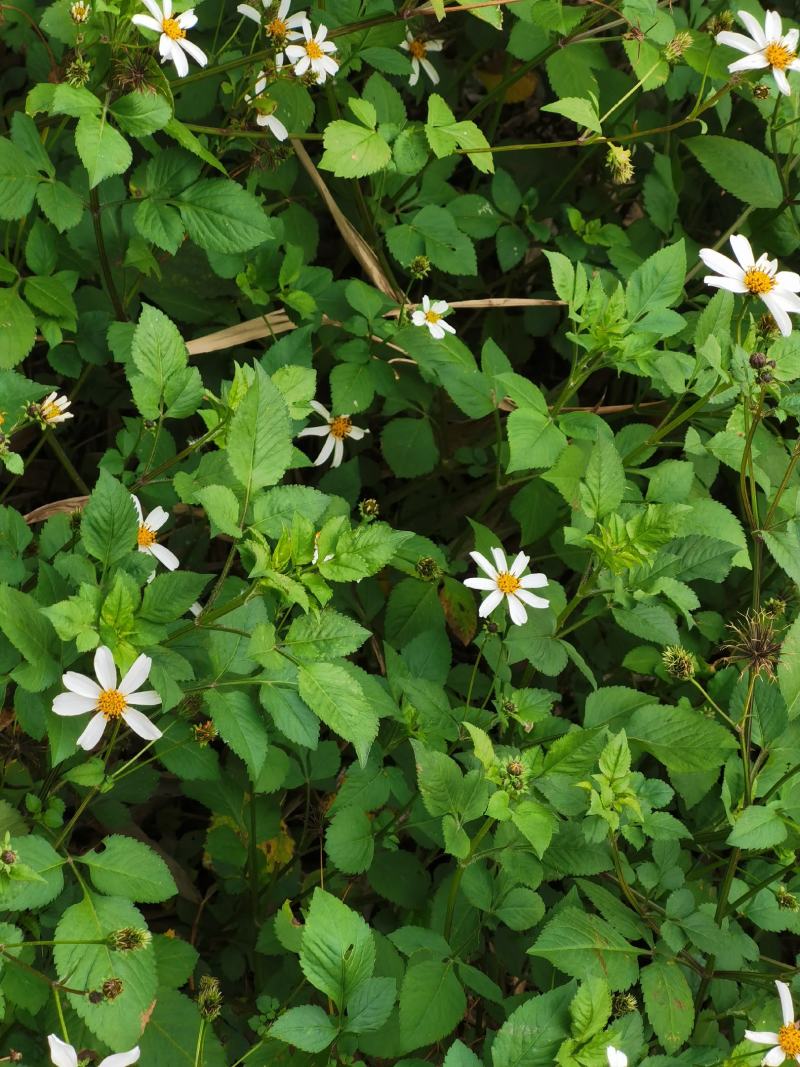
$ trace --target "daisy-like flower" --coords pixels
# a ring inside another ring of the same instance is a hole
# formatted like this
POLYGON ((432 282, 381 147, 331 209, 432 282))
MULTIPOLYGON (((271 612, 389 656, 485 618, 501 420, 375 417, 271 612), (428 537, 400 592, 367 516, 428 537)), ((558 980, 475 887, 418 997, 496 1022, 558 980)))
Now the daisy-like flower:
POLYGON ((409 79, 409 86, 415 86, 419 80, 421 68, 426 73, 434 85, 439 83, 440 78, 436 69, 427 57, 428 52, 441 52, 445 42, 440 39, 431 39, 415 38, 411 32, 407 31, 405 41, 399 46, 410 53, 412 70, 409 79))
POLYGON ((263 18, 265 32, 275 44, 283 45, 287 41, 291 41, 300 38, 301 34, 297 32, 307 18, 306 11, 301 11, 289 16, 290 0, 281 0, 277 7, 273 0, 261 0, 264 10, 263 14, 250 4, 245 3, 237 5, 237 13, 260 24, 263 18))
POLYGON ((54 390, 38 406, 38 417, 48 425, 55 425, 73 417, 72 413, 68 411, 71 401, 64 395, 59 396, 54 390))
POLYGON ((91 8, 89 4, 81 1, 83 0, 78 0, 70 6, 70 14, 73 21, 78 24, 86 22, 90 16, 91 8))
POLYGON ((464 582, 466 587, 489 593, 478 608, 480 617, 486 617, 498 607, 505 597, 512 622, 517 625, 523 625, 527 620, 526 604, 532 608, 543 609, 549 607, 549 601, 530 592, 531 589, 542 588, 549 584, 546 575, 542 573, 523 574, 530 561, 530 557, 521 551, 510 565, 503 550, 497 546, 491 549, 494 565, 484 556, 476 551, 469 553, 473 560, 488 577, 467 578, 464 582))
MULTIPOLYGON (((74 1047, 62 1041, 52 1033, 48 1038, 51 1056, 51 1062, 57 1067, 78 1067, 78 1054, 74 1047)), ((114 1054, 99 1062, 98 1067, 126 1067, 137 1062, 140 1056, 140 1050, 138 1046, 127 1052, 114 1054)))
MULTIPOLYGON (((256 121, 259 126, 268 128, 278 141, 285 141, 288 136, 288 131, 284 124, 273 114, 277 103, 264 95, 268 82, 265 71, 259 71, 252 95, 245 95, 245 102, 252 105, 257 112, 256 121)), ((283 64, 283 55, 279 54, 276 58, 276 71, 280 70, 283 64)))
POLYGON ((762 300, 784 336, 789 336, 792 331, 792 323, 788 313, 800 313, 800 274, 789 271, 779 271, 777 260, 770 260, 765 253, 756 260, 749 241, 743 235, 735 235, 730 238, 730 244, 738 263, 711 249, 700 249, 700 259, 716 274, 704 277, 705 284, 737 293, 754 295, 762 300))
POLYGON ((287 58, 293 66, 295 75, 301 77, 310 70, 315 75, 318 84, 323 84, 328 76, 333 76, 338 72, 339 63, 331 57, 337 49, 334 43, 325 39, 328 32, 327 27, 323 25, 318 27, 316 34, 312 34, 312 27, 308 20, 304 19, 301 26, 304 40, 301 44, 288 44, 285 50, 287 58))
POLYGON ((306 428, 299 433, 298 437, 314 436, 327 438, 314 464, 316 467, 324 464, 332 454, 331 467, 338 467, 342 462, 344 451, 344 440, 349 437, 357 441, 362 439, 368 430, 353 425, 350 416, 344 415, 334 416, 321 404, 316 401, 311 401, 311 406, 325 421, 326 425, 306 428))
POLYGON ((185 77, 189 72, 188 54, 203 68, 209 60, 204 52, 186 38, 186 31, 194 27, 198 21, 192 8, 173 17, 172 8, 172 0, 161 0, 163 7, 155 0, 142 0, 151 15, 133 15, 132 22, 137 25, 152 30, 160 34, 159 43, 159 51, 163 62, 172 61, 179 77, 185 77))
POLYGON ((446 332, 455 334, 455 329, 442 317, 450 310, 448 304, 443 300, 432 302, 426 294, 422 300, 422 306, 413 311, 411 319, 414 326, 424 326, 428 328, 432 337, 438 340, 444 338, 446 332))
POLYGON ((800 1023, 795 1018, 791 994, 788 985, 780 981, 775 981, 780 1001, 783 1024, 777 1033, 745 1030, 745 1038, 755 1043, 772 1046, 761 1061, 763 1067, 778 1067, 787 1059, 793 1059, 800 1065, 800 1023))
POLYGON ((148 741, 159 739, 163 734, 142 712, 132 705, 153 706, 162 703, 159 694, 152 690, 138 691, 138 687, 148 678, 153 662, 147 655, 140 655, 119 683, 112 653, 107 646, 99 646, 95 653, 94 668, 97 681, 85 675, 70 671, 63 674, 62 683, 68 691, 55 696, 52 707, 53 712, 62 716, 75 716, 94 712, 89 724, 77 740, 77 745, 87 751, 93 749, 101 739, 107 722, 121 718, 133 732, 148 741))
POLYGON ((777 11, 767 11, 763 28, 756 17, 745 11, 739 11, 738 16, 747 29, 750 36, 725 30, 716 35, 716 41, 745 53, 744 57, 728 65, 730 73, 771 67, 773 77, 780 92, 788 96, 791 92, 786 72, 790 70, 800 70, 800 60, 796 54, 800 33, 799 29, 792 29, 783 35, 781 17, 777 11))
POLYGON ((169 549, 158 543, 156 533, 169 520, 169 513, 159 505, 144 518, 140 501, 131 493, 131 497, 137 513, 139 525, 137 535, 138 552, 149 554, 154 557, 170 570, 176 570, 180 564, 178 557, 169 549))
POLYGON ((628 1067, 628 1059, 625 1053, 617 1049, 613 1046, 607 1046, 606 1050, 609 1067, 628 1067))

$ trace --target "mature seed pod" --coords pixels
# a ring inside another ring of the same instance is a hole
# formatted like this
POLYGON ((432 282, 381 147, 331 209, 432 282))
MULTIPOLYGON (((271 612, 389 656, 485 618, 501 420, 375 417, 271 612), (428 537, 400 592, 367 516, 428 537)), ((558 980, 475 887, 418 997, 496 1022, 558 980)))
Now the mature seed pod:
POLYGON ((197 1002, 201 1016, 208 1021, 214 1021, 219 1015, 222 1008, 223 999, 220 988, 219 982, 216 978, 209 976, 202 976, 200 980, 197 1002))
POLYGON ((108 937, 109 946, 116 951, 133 951, 148 946, 153 938, 150 932, 146 930, 129 927, 113 931, 108 937))
POLYGON ((687 31, 681 31, 665 46, 664 53, 664 57, 670 65, 678 62, 693 42, 693 38, 691 33, 687 31))
POLYGON ((422 557, 417 561, 416 570, 419 577, 427 581, 438 581, 442 575, 442 569, 432 557, 422 557))
POLYGON ((103 982, 101 989, 103 999, 107 1001, 112 1001, 118 998, 122 993, 124 988, 124 984, 120 978, 112 977, 103 982))

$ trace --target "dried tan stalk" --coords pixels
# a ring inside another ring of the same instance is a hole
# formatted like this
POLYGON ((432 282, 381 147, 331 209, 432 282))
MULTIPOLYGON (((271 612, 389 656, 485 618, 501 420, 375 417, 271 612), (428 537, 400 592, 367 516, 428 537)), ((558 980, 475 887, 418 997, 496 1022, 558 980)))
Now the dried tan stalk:
POLYGON ((82 510, 90 497, 83 495, 51 502, 31 511, 25 515, 25 521, 30 524, 44 521, 54 515, 59 514, 68 514, 82 510))

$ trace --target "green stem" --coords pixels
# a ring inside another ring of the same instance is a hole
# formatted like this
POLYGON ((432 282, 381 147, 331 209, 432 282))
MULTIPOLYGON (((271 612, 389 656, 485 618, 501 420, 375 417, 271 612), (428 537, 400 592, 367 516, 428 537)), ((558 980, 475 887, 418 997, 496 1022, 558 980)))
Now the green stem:
POLYGON ((444 938, 449 942, 452 931, 455 909, 459 890, 464 871, 474 857, 477 847, 489 831, 495 821, 491 816, 487 818, 471 842, 468 855, 465 860, 461 862, 454 873, 448 897, 444 928, 444 938))
POLYGON ((90 490, 76 469, 52 430, 48 430, 45 434, 45 438, 49 446, 57 458, 72 482, 83 495, 90 495, 90 490))
POLYGON ((101 211, 97 187, 90 189, 90 210, 102 276, 107 293, 115 311, 116 318, 120 321, 127 321, 127 316, 119 296, 113 277, 102 231, 101 211))

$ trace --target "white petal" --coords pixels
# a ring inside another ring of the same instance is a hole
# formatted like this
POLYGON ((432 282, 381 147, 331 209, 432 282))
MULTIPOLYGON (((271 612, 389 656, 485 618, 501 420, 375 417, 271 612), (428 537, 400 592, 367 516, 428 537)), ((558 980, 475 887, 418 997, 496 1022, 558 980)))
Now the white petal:
POLYGON ((779 90, 783 95, 787 96, 791 95, 791 88, 785 72, 776 68, 773 68, 772 72, 776 84, 779 90))
POLYGON ((471 577, 462 581, 466 587, 483 591, 491 591, 497 588, 497 582, 491 578, 475 577, 471 577))
POLYGON ((742 282, 729 277, 705 276, 703 280, 705 284, 713 287, 725 289, 734 293, 744 293, 748 292, 747 286, 742 282))
POLYGON ((426 52, 441 52, 444 46, 444 41, 440 39, 434 39, 425 41, 426 52))
POLYGON ((324 53, 331 54, 337 52, 337 47, 334 42, 330 41, 319 42, 320 47, 324 53))
POLYGON ((291 63, 297 63, 305 57, 305 49, 302 45, 288 44, 285 50, 285 54, 291 63))
POLYGON ((187 30, 192 28, 198 24, 198 18, 194 13, 194 9, 190 9, 180 14, 175 18, 181 28, 182 29, 187 30))
POLYGON ((172 551, 162 544, 154 543, 150 548, 150 553, 164 565, 168 570, 175 570, 179 568, 180 564, 180 560, 172 551))
POLYGON ((425 313, 421 310, 416 310, 412 312, 411 319, 413 325, 418 326, 423 326, 426 324, 425 313))
POLYGON ((755 1043, 773 1046, 778 1043, 778 1037, 777 1033, 764 1031, 760 1032, 745 1030, 744 1035, 745 1038, 755 1043))
POLYGON ((266 124, 278 141, 285 141, 288 137, 288 131, 285 125, 274 115, 265 116, 266 120, 266 124))
POLYGON ((52 708, 54 713, 61 716, 71 716, 82 715, 96 709, 97 705, 97 699, 92 697, 80 696, 73 693, 61 693, 54 698, 52 708))
POLYGON ((143 520, 143 513, 140 501, 138 499, 135 495, 131 494, 131 500, 135 508, 140 525, 143 520))
POLYGON ((107 646, 99 646, 94 657, 94 666, 95 674, 102 688, 106 690, 116 688, 117 674, 112 653, 107 646))
POLYGON ((277 12, 277 18, 281 19, 285 19, 290 7, 291 0, 281 0, 277 12))
POLYGON ((420 64, 417 57, 413 57, 411 60, 411 73, 409 79, 409 86, 413 87, 418 83, 420 75, 420 64))
POLYGON ((524 605, 521 601, 514 593, 507 596, 508 607, 512 622, 516 625, 523 625, 527 620, 527 612, 524 605))
POLYGON ((114 1054, 103 1059, 97 1067, 128 1067, 138 1061, 140 1056, 140 1050, 138 1046, 127 1052, 114 1054))
POLYGON ((429 330, 434 339, 439 340, 444 339, 445 334, 443 323, 437 322, 435 323, 428 323, 429 330))
POLYGON ((444 320, 442 320, 439 325, 443 330, 452 334, 456 333, 455 328, 451 324, 444 320))
POLYGON ((326 55, 322 59, 318 61, 323 71, 328 75, 332 77, 338 72, 339 66, 337 61, 326 55))
POLYGON ((529 592, 523 587, 522 587, 513 594, 525 603, 534 608, 541 609, 549 608, 549 601, 546 599, 529 592))
POLYGON ((449 304, 445 301, 442 300, 434 302, 431 306, 431 310, 433 310, 435 314, 441 315, 445 314, 449 309, 449 304))
POLYGON ((769 10, 766 14, 764 29, 764 33, 768 40, 779 39, 782 34, 782 21, 780 16, 777 11, 769 10))
POLYGON ((73 693, 77 694, 84 697, 91 697, 95 699, 100 695, 101 689, 97 682, 85 675, 75 672, 65 672, 62 678, 62 682, 65 687, 73 693))
POLYGON ((508 565, 506 556, 502 549, 497 546, 493 546, 491 549, 492 556, 496 565, 498 572, 508 572, 508 565))
POLYGON ((144 5, 156 21, 158 21, 159 25, 163 22, 164 12, 158 3, 153 0, 142 0, 144 5))
POLYGON ((193 58, 198 65, 202 67, 206 66, 208 62, 208 58, 204 52, 196 45, 187 39, 180 40, 180 47, 193 58))
POLYGON ((349 432, 349 437, 356 441, 362 440, 369 431, 362 428, 352 425, 349 432))
POLYGON ((722 31, 715 36, 716 43, 720 45, 725 45, 748 54, 754 51, 758 51, 761 46, 750 37, 744 35, 736 32, 726 31, 722 31))
POLYGON ((792 332, 792 325, 790 317, 778 298, 773 294, 767 294, 761 298, 778 326, 780 331, 783 336, 790 336, 792 332))
POLYGON ((334 451, 332 463, 332 467, 339 467, 343 461, 344 449, 343 439, 336 437, 334 445, 334 451))
POLYGON ((761 25, 755 17, 748 12, 741 10, 737 14, 739 18, 746 27, 748 31, 761 48, 767 43, 767 38, 761 25))
POLYGON ((310 41, 313 37, 312 28, 309 20, 306 18, 302 24, 302 31, 306 41, 310 41))
POLYGON ((158 531, 169 519, 169 513, 159 505, 149 513, 144 521, 144 525, 153 532, 158 531))
POLYGON ((784 45, 790 52, 796 52, 798 43, 800 39, 800 29, 794 28, 789 30, 782 40, 784 45))
POLYGON ((530 557, 523 552, 519 552, 515 558, 508 571, 515 577, 519 578, 522 573, 528 565, 530 561, 530 557))
POLYGON ((628 1059, 625 1053, 611 1046, 607 1046, 606 1050, 609 1067, 628 1067, 628 1059))
POLYGON ((469 554, 475 563, 492 579, 496 579, 498 573, 496 568, 491 564, 487 558, 477 551, 471 551, 469 554))
POLYGON ((767 1053, 762 1059, 761 1064, 765 1067, 780 1067, 784 1062, 786 1058, 786 1055, 780 1046, 776 1046, 767 1053))
POLYGON ((137 691, 141 685, 148 678, 152 665, 152 659, 145 655, 140 655, 134 662, 119 684, 119 691, 126 696, 137 691))
POLYGON ((163 32, 159 39, 159 54, 164 62, 173 59, 174 52, 180 50, 174 41, 163 32))
POLYGON ((800 295, 789 291, 776 289, 774 292, 775 297, 786 311, 792 313, 800 313, 800 295))
POLYGON ((184 51, 179 44, 175 41, 170 58, 174 64, 178 77, 185 77, 189 71, 189 67, 188 60, 184 51))
POLYGON ((434 85, 438 85, 440 78, 438 72, 431 62, 424 57, 421 61, 421 65, 434 85))
POLYGON ((324 406, 316 400, 310 400, 310 407, 329 423, 332 419, 330 411, 324 406))
POLYGON ((330 428, 327 424, 323 426, 308 427, 298 432, 296 436, 299 438, 306 437, 320 437, 330 435, 330 428))
POLYGON ((755 257, 749 241, 744 235, 738 234, 733 234, 730 239, 730 245, 738 262, 745 272, 755 265, 755 257))
POLYGON ((479 616, 483 618, 487 616, 499 606, 503 598, 503 594, 499 590, 495 590, 479 605, 479 616))
POLYGON ((520 579, 520 583, 521 587, 526 589, 535 588, 541 588, 546 587, 549 583, 547 576, 542 573, 533 573, 525 576, 520 579))
POLYGON ((430 299, 428 295, 424 295, 422 299, 422 305, 423 311, 427 312, 427 311, 431 310, 431 303, 430 299))
POLYGON ((317 30, 316 39, 317 43, 320 44, 324 41, 327 36, 328 30, 327 26, 321 24, 317 30))
POLYGON ((237 12, 241 15, 259 24, 261 21, 261 15, 255 8, 248 4, 241 4, 237 6, 237 12))
MULTIPOLYGON (((135 706, 155 706, 161 703, 160 695, 153 689, 148 691, 140 691, 126 694, 126 703, 135 706)), ((193 605, 191 611, 195 607, 199 608, 199 605, 193 605)))
POLYGON ((78 738, 76 742, 77 745, 87 751, 93 749, 99 742, 105 729, 106 724, 106 720, 102 713, 96 713, 92 718, 83 732, 78 738))
POLYGON ((126 708, 122 715, 123 719, 132 731, 144 739, 150 741, 159 739, 163 734, 143 713, 133 708, 126 708))
POLYGON ((151 30, 160 33, 162 28, 161 23, 147 15, 136 14, 132 17, 131 21, 135 24, 151 30))
MULTIPOLYGON (((744 272, 740 266, 728 257, 712 249, 701 249, 699 253, 700 258, 704 264, 716 273, 724 276, 742 280, 744 272)), ((753 264, 752 258, 748 266, 750 268, 753 264)))
POLYGON ((51 1033, 48 1037, 52 1063, 58 1067, 77 1067, 78 1062, 76 1050, 70 1045, 62 1041, 55 1035, 51 1033))
POLYGON ((728 71, 732 73, 764 68, 770 65, 762 51, 756 51, 728 65, 728 71))
POLYGON ((776 980, 775 984, 779 997, 781 1008, 783 1024, 788 1025, 794 1022, 794 1010, 791 992, 789 987, 786 983, 776 980))
POLYGON ((327 461, 333 451, 335 438, 329 433, 318 456, 314 463, 314 466, 321 466, 327 461))
POLYGON ((776 282, 778 286, 793 292, 800 292, 800 274, 790 271, 781 271, 776 274, 776 282))

